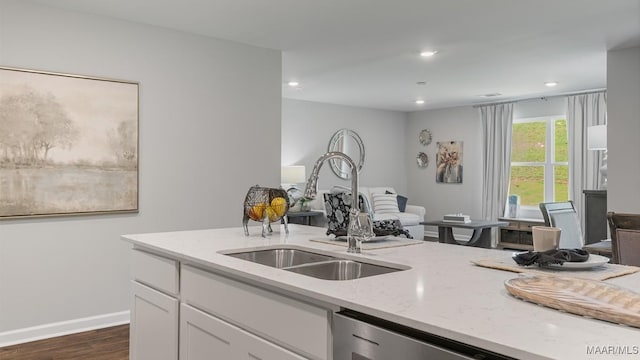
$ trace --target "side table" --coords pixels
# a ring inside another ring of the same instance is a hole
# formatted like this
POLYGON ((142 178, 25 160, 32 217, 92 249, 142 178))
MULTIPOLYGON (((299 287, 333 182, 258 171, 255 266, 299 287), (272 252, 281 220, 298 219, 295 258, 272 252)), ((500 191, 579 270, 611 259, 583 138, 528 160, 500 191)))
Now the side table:
POLYGON ((442 243, 454 244, 487 248, 491 248, 491 228, 494 227, 506 226, 509 222, 501 221, 495 221, 474 220, 467 223, 447 222, 440 220, 436 221, 431 221, 421 222, 422 225, 438 226, 439 242, 442 243), (459 242, 454 238, 452 230, 454 227, 472 229, 473 233, 471 239, 467 242, 459 242))
MULTIPOLYGON (((288 220, 291 222, 291 218, 292 219, 300 218, 303 225, 311 225, 311 218, 322 215, 324 213, 320 211, 298 211, 296 212, 291 212, 287 213, 288 220)), ((294 222, 291 223, 295 223, 295 220, 294 222)))
POLYGON ((503 249, 533 250, 532 227, 535 226, 545 226, 545 222, 541 219, 509 218, 500 217, 498 220, 503 221, 507 221, 508 225, 500 228, 498 235, 498 242, 497 247, 503 249))

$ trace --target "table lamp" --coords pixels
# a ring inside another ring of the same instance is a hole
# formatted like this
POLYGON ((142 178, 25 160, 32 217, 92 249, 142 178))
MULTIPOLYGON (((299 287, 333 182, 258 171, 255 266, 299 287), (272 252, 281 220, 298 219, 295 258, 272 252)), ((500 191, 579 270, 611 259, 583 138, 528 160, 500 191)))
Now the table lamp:
POLYGON ((602 165, 599 170, 602 176, 603 180, 602 179, 601 189, 606 189, 607 185, 607 125, 596 125, 588 128, 588 149, 596 151, 603 151, 602 165))
POLYGON ((289 196, 290 208, 293 211, 305 211, 304 206, 303 191, 297 187, 298 184, 306 182, 306 174, 305 166, 297 165, 290 166, 281 166, 281 180, 282 188, 286 190, 289 196))
POLYGON ((295 165, 290 166, 281 166, 281 182, 284 187, 292 187, 297 184, 306 182, 305 172, 305 166, 295 165))

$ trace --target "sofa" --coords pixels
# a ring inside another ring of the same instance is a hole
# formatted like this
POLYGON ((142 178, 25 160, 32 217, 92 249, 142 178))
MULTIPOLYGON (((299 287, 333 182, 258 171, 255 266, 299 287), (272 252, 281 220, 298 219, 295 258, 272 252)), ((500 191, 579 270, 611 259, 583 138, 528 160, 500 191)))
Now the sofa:
MULTIPOLYGON (((414 239, 424 239, 424 226, 419 223, 424 221, 425 213, 425 208, 422 206, 411 205, 407 204, 404 211, 400 211, 399 207, 393 205, 394 200, 397 206, 397 193, 393 187, 360 187, 359 192, 363 196, 365 203, 365 209, 362 211, 367 211, 371 214, 374 221, 383 220, 399 220, 403 228, 408 231, 414 239)), ((320 226, 326 226, 326 211, 324 201, 324 193, 330 193, 349 191, 349 188, 339 187, 335 187, 330 190, 319 190, 316 199, 306 203, 310 210, 323 212, 324 217, 314 217, 313 225, 320 226)))

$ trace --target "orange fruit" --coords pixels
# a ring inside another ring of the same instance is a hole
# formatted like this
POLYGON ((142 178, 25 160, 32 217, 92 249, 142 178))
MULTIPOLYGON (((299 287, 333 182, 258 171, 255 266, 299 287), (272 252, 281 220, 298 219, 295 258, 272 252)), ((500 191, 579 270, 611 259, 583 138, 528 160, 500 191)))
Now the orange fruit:
POLYGON ((285 198, 281 197, 276 197, 272 199, 271 204, 270 203, 272 209, 274 210, 278 217, 282 217, 285 213, 287 209, 287 202, 285 198))
POLYGON ((263 203, 258 203, 250 208, 248 216, 253 220, 257 221, 261 221, 263 219, 264 215, 264 211, 266 207, 267 206, 263 203))
POLYGON ((278 218, 278 216, 276 212, 271 206, 267 206, 266 209, 267 216, 268 216, 270 221, 273 222, 277 220, 278 218))

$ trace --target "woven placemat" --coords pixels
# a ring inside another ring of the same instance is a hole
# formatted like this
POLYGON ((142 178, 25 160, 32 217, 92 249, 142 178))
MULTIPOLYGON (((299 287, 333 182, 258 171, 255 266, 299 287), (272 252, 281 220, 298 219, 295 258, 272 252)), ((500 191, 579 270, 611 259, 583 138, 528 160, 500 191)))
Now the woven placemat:
POLYGON ((539 275, 550 275, 574 277, 579 278, 595 280, 604 280, 612 278, 635 273, 640 271, 640 267, 615 264, 606 264, 587 269, 582 269, 578 270, 541 268, 536 265, 526 266, 518 266, 510 256, 506 258, 473 260, 472 263, 479 266, 496 269, 509 271, 519 273, 527 273, 539 275))
MULTIPOLYGON (((367 242, 362 242, 362 250, 370 250, 388 248, 404 246, 415 245, 424 243, 424 241, 420 240, 403 238, 390 236, 388 236, 380 240, 375 240, 367 242)), ((323 243, 335 245, 345 247, 347 247, 347 241, 333 238, 311 238, 310 241, 323 243)))

